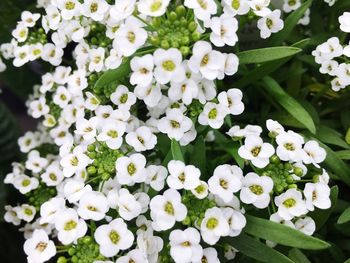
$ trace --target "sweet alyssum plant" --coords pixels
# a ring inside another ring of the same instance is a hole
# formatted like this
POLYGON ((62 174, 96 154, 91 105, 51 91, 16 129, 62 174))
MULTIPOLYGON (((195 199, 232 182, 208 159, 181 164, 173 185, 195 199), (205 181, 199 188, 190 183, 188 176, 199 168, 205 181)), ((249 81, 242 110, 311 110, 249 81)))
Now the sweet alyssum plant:
MULTIPOLYGON (((236 122, 236 118, 246 114, 244 89, 235 89, 235 82, 225 80, 237 74, 239 66, 290 57, 301 51, 302 42, 292 46, 274 47, 261 50, 240 51, 238 32, 252 26, 262 39, 284 35, 284 18, 288 12, 294 18, 288 25, 308 26, 311 1, 285 0, 279 9, 268 0, 190 0, 180 1, 158 0, 85 0, 39 0, 37 13, 24 11, 12 35, 12 42, 1 44, 1 56, 19 67, 31 61, 40 60, 52 65, 50 70, 42 76, 42 83, 36 86, 27 103, 29 115, 41 121, 36 131, 26 133, 18 142, 25 157, 23 161, 14 163, 12 172, 6 176, 5 183, 10 184, 26 197, 26 203, 6 207, 5 220, 21 227, 26 239, 24 249, 29 262, 45 262, 51 259, 59 262, 118 262, 230 262, 240 254, 266 262, 292 262, 280 251, 278 244, 308 249, 323 249, 330 245, 312 236, 317 228, 311 213, 331 208, 329 177, 322 164, 326 157, 326 151, 318 142, 283 126, 275 120, 267 118, 262 126, 247 122, 236 122)), ((349 54, 348 47, 341 49, 338 39, 332 39, 315 50, 316 62, 322 64, 321 72, 337 77, 332 81, 333 90, 348 86, 347 63, 338 64, 333 58, 349 54)), ((280 94, 280 87, 274 79, 266 77, 262 80, 272 94, 280 94)), ((293 101, 284 108, 297 118, 304 114, 293 101)), ((348 13, 340 17, 341 29, 349 33, 348 13)), ((304 124, 312 132, 315 128, 307 118, 304 124)))

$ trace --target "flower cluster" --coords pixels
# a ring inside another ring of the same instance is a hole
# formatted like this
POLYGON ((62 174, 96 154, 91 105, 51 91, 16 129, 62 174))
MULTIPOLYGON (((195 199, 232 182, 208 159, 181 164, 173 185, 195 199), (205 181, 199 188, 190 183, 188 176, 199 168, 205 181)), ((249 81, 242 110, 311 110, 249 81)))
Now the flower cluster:
MULTIPOLYGON (((256 22, 263 39, 283 29, 280 9, 272 10, 268 0, 240 0, 236 1, 192 0, 179 1, 159 0, 120 0, 113 4, 104 0, 59 0, 39 2, 45 10, 43 16, 25 11, 12 34, 14 38, 11 43, 1 44, 1 55, 18 66, 40 58, 54 66, 53 70, 43 75, 41 84, 36 86, 27 103, 29 115, 42 119, 37 131, 26 133, 18 142, 21 150, 26 156, 22 163, 13 163, 13 171, 6 176, 5 183, 10 184, 27 197, 27 202, 16 206, 6 206, 5 221, 21 226, 26 238, 24 249, 29 262, 44 262, 55 256, 58 263, 73 262, 218 262, 221 254, 231 261, 237 250, 228 244, 219 244, 220 237, 239 236, 246 223, 245 214, 256 209, 267 209, 270 213, 270 220, 285 224, 310 235, 315 231, 315 222, 306 214, 316 208, 325 209, 330 207, 328 175, 319 165, 325 158, 326 154, 316 141, 305 141, 304 137, 292 131, 287 131, 277 122, 268 119, 267 126, 272 143, 264 143, 261 126, 248 125, 243 129, 229 124, 232 117, 244 112, 243 94, 241 90, 224 86, 223 77, 235 75, 240 61, 236 55, 220 48, 237 45, 240 16, 256 22), (163 149, 170 144, 190 148, 195 140, 203 137, 210 145, 215 139, 215 131, 229 127, 228 136, 241 143, 237 153, 244 162, 241 167, 232 160, 216 165, 212 171, 205 172, 185 158, 175 156, 174 149, 163 149), (67 53, 73 48, 73 63, 65 63, 67 53), (41 27, 37 23, 41 16, 41 27)), ((290 1, 283 8, 286 13, 295 10, 301 3, 290 1)))
MULTIPOLYGON (((319 70, 322 74, 328 75, 332 77, 331 86, 332 90, 337 91, 344 89, 350 85, 350 78, 349 74, 350 70, 350 64, 348 63, 348 59, 350 56, 350 45, 343 45, 338 37, 332 37, 325 42, 319 45, 312 53, 315 58, 316 63, 321 66, 319 70)), ((350 12, 344 12, 342 16, 339 17, 340 29, 343 33, 350 33, 350 21, 349 23, 350 16, 350 12)))

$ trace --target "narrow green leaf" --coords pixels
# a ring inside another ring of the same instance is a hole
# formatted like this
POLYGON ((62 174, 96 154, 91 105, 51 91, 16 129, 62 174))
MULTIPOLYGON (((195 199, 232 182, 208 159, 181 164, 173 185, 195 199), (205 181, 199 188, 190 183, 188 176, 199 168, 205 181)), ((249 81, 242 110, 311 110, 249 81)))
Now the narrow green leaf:
POLYGON ((289 258, 290 258, 296 263, 311 263, 308 259, 299 249, 295 248, 294 248, 290 250, 288 254, 289 258))
POLYGON ((226 237, 221 239, 225 242, 228 243, 238 250, 243 254, 251 258, 258 260, 259 262, 274 263, 293 263, 293 261, 281 253, 276 250, 269 247, 256 239, 242 233, 238 236, 233 238, 226 237))
POLYGON ((174 160, 179 160, 184 162, 184 160, 180 145, 179 146, 178 140, 177 142, 174 138, 171 142, 171 150, 172 156, 174 160))
POLYGON ((346 135, 345 136, 345 140, 347 144, 350 144, 350 127, 347 131, 346 135))
POLYGON ((339 151, 335 152, 336 156, 342 160, 350 160, 350 150, 342 150, 344 151, 339 151))
POLYGON ((314 250, 319 250, 328 248, 330 245, 326 242, 317 238, 310 236, 306 235, 299 231, 290 227, 268 220, 251 216, 246 214, 247 224, 245 228, 244 227, 244 232, 263 239, 272 241, 282 245, 299 248, 314 250))
POLYGON ((122 66, 121 64, 118 68, 109 70, 103 73, 100 78, 96 81, 95 86, 96 87, 102 87, 107 85, 111 83, 112 82, 120 80, 125 77, 129 74, 131 70, 130 65, 130 59, 128 58, 127 60, 123 61, 122 66))
POLYGON ((291 33, 294 28, 298 23, 298 22, 303 16, 307 9, 311 6, 312 2, 312 0, 308 0, 301 6, 287 17, 284 22, 284 28, 279 32, 271 36, 271 37, 268 42, 268 46, 273 46, 278 45, 285 41, 291 33))
POLYGON ((313 120, 309 113, 301 106, 299 102, 285 92, 279 85, 275 80, 268 76, 263 79, 265 85, 264 86, 266 90, 285 110, 302 124, 312 133, 316 133, 316 128, 313 120))
POLYGON ((205 142, 203 136, 199 136, 196 140, 195 144, 194 145, 192 153, 190 157, 190 163, 200 169, 202 175, 205 174, 206 168, 206 155, 205 142))
POLYGON ((238 153, 238 149, 240 146, 239 142, 233 142, 232 145, 232 147, 226 147, 225 150, 229 153, 230 153, 237 163, 242 170, 244 167, 244 159, 240 157, 238 153))
POLYGON ((325 162, 329 167, 335 174, 340 179, 348 185, 350 185, 350 169, 336 154, 332 149, 320 142, 319 142, 321 146, 322 147, 326 150, 327 154, 327 156, 325 162))
POLYGON ((338 193, 339 191, 337 186, 332 186, 330 194, 331 206, 330 208, 325 210, 319 209, 317 209, 309 214, 309 216, 313 218, 316 224, 316 228, 317 230, 322 228, 327 221, 335 207, 336 207, 338 197, 338 193))
MULTIPOLYGON (((257 67, 241 78, 236 84, 237 87, 244 87, 256 81, 257 81, 270 74, 281 67, 283 65, 289 61, 292 57, 292 56, 284 58, 278 60, 267 62, 257 67)), ((310 40, 309 38, 300 41, 292 45, 292 47, 303 48, 304 48, 309 44, 310 40)))
POLYGON ((350 207, 348 207, 340 216, 337 221, 338 224, 342 224, 346 223, 350 221, 350 207))
POLYGON ((339 146, 346 149, 350 149, 350 145, 347 143, 342 139, 342 135, 338 132, 326 126, 321 126, 317 128, 316 138, 317 138, 324 143, 339 146))
POLYGON ((289 57, 294 55, 302 51, 300 48, 294 47, 288 47, 282 46, 284 47, 276 47, 256 49, 239 52, 237 55, 239 59, 240 64, 248 64, 261 63, 269 61, 277 60, 283 58, 289 57))

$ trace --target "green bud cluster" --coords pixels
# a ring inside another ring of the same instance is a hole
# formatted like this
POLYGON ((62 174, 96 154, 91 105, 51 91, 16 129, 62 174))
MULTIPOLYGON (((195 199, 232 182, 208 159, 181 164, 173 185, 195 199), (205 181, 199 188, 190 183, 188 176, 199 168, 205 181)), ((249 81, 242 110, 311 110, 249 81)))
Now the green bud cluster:
POLYGON ((86 39, 88 44, 95 46, 102 47, 107 47, 111 45, 112 43, 112 39, 111 39, 106 36, 106 26, 102 24, 95 22, 97 23, 92 23, 90 26, 90 30, 89 34, 86 39))
POLYGON ((52 101, 49 104, 50 111, 49 114, 51 114, 57 121, 61 115, 62 109, 62 108, 57 105, 52 101))
POLYGON ((193 101, 188 108, 189 116, 192 118, 196 118, 203 110, 203 105, 197 100, 193 100, 193 101))
POLYGON ((188 213, 186 217, 182 222, 185 225, 190 226, 194 226, 195 224, 200 225, 204 217, 205 213, 206 210, 215 206, 216 202, 212 200, 207 199, 209 198, 199 199, 196 197, 191 193, 185 193, 182 197, 182 201, 188 209, 188 213))
POLYGON ((49 187, 44 184, 40 184, 37 189, 34 190, 26 194, 26 195, 28 199, 28 203, 36 208, 37 211, 41 211, 40 210, 41 205, 50 199, 56 196, 57 194, 56 188, 54 187, 49 187))
POLYGON ((280 194, 286 190, 292 188, 297 188, 297 186, 293 178, 292 174, 296 174, 297 176, 301 176, 302 174, 302 169, 300 172, 300 168, 296 167, 294 167, 291 163, 285 162, 281 162, 279 158, 275 155, 273 155, 270 159, 270 164, 267 165, 262 171, 263 171, 261 175, 266 176, 268 176, 273 180, 274 184, 274 188, 273 190, 275 194, 280 194))
POLYGON ((117 150, 113 150, 108 147, 105 143, 100 143, 96 142, 88 146, 87 153, 88 157, 94 160, 92 164, 87 168, 87 170, 89 177, 94 177, 96 176, 101 177, 101 180, 107 180, 115 175, 115 163, 117 159, 123 155, 117 150))
POLYGON ((93 238, 89 236, 84 236, 86 237, 79 238, 77 243, 75 246, 71 246, 68 250, 68 256, 62 256, 57 259, 57 263, 64 263, 68 262, 77 263, 91 263, 95 261, 101 260, 101 261, 105 259, 103 255, 100 254, 99 249, 99 245, 95 242, 93 238))
POLYGON ((164 49, 174 48, 178 48, 181 52, 183 56, 189 55, 190 51, 189 46, 200 39, 201 35, 197 30, 197 24, 194 19, 193 10, 188 10, 183 6, 181 5, 176 7, 175 11, 168 12, 168 13, 160 17, 153 18, 151 25, 155 30, 155 34, 148 39, 152 45, 160 47, 164 49))
POLYGON ((36 29, 29 31, 28 36, 26 40, 23 44, 23 45, 27 45, 27 44, 31 45, 39 43, 43 44, 43 45, 47 43, 47 37, 43 28, 38 28, 40 29, 36 29))

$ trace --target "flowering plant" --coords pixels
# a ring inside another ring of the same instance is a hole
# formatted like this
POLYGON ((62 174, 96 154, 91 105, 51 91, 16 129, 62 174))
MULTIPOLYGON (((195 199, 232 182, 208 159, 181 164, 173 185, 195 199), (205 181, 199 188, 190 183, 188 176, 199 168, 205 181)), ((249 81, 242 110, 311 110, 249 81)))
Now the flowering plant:
MULTIPOLYGON (((350 28, 350 14, 341 12, 350 5, 345 1, 318 1, 287 0, 281 1, 259 0, 115 0, 38 0, 33 10, 22 12, 9 42, 1 45, 0 70, 13 66, 42 65, 41 83, 34 87, 26 102, 28 114, 39 121, 37 129, 26 133, 17 140, 23 157, 12 164, 12 170, 3 180, 25 196, 23 202, 6 206, 5 221, 21 227, 25 237, 24 250, 28 262, 37 263, 50 261, 59 263, 144 262, 224 262, 254 260, 265 262, 308 262, 307 256, 319 259, 311 250, 326 250, 333 254, 327 233, 320 234, 336 205, 338 189, 333 180, 339 180, 339 185, 350 184, 349 168, 343 160, 349 157, 349 138, 342 138, 342 132, 349 127, 349 109, 343 114, 349 95, 345 92, 350 80, 348 59, 350 52, 346 42, 350 28), (317 21, 323 18, 318 11, 327 7, 332 10, 331 30, 317 34, 317 21), (340 25, 341 35, 334 36, 333 28, 340 25), (343 125, 331 120, 341 114, 343 125), (335 154, 332 145, 344 149, 335 154), (306 255, 298 249, 307 249, 306 255)), ((341 224, 349 221, 348 211, 339 218, 341 224)))

